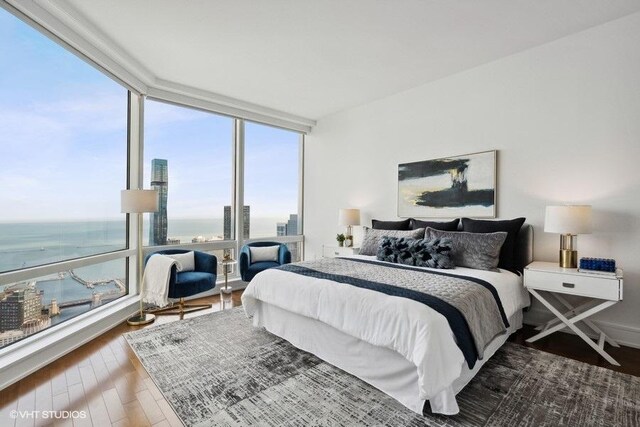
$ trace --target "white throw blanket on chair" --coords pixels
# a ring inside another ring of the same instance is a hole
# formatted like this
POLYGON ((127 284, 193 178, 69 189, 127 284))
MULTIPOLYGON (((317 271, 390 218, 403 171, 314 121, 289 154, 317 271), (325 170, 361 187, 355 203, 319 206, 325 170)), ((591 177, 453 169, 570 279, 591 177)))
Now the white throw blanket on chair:
POLYGON ((171 274, 171 267, 178 263, 175 259, 159 254, 155 254, 148 259, 144 272, 142 298, 143 302, 153 304, 159 307, 164 307, 168 305, 168 290, 171 274))

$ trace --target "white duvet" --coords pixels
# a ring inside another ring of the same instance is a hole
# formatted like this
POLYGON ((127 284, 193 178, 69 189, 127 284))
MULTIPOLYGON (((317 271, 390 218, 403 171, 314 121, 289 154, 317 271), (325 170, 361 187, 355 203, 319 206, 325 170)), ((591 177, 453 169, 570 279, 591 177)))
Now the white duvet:
MULTIPOLYGON (((291 312, 323 322, 349 335, 374 345, 392 349, 415 365, 418 373, 420 399, 429 400, 448 387, 459 377, 465 360, 461 351, 456 345, 454 336, 445 317, 422 303, 344 284, 337 284, 330 280, 314 278, 271 268, 255 276, 242 295, 242 302, 248 316, 252 316, 261 301, 291 312)), ((479 278, 491 283, 497 290, 507 318, 529 304, 529 296, 522 284, 521 277, 508 271, 488 271, 459 268, 447 271, 455 274, 479 278)), ((362 259, 375 260, 375 257, 353 256, 362 259)))

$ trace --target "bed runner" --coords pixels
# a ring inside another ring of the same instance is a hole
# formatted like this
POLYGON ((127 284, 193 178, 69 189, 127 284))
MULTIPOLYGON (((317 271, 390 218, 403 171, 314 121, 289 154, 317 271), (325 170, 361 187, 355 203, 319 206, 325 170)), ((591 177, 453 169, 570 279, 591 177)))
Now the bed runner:
POLYGON ((277 269, 320 279, 324 279, 386 294, 392 296, 408 298, 426 305, 445 316, 455 336, 457 345, 461 350, 470 369, 478 359, 482 359, 486 346, 497 336, 504 333, 509 325, 497 292, 491 284, 480 279, 447 273, 434 272, 413 267, 351 258, 325 258, 280 266, 277 269))

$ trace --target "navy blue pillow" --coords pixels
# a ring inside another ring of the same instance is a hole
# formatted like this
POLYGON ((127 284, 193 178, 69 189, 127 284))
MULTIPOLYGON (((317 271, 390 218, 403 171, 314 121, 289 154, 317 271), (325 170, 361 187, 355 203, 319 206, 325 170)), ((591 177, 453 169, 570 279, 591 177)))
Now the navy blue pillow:
POLYGON ((416 219, 411 218, 411 229, 425 228, 425 229, 429 227, 437 230, 446 231, 457 231, 458 229, 459 219, 455 219, 451 221, 446 222, 428 221, 424 221, 416 219))
POLYGON ((523 267, 516 265, 516 256, 515 251, 517 247, 517 238, 520 230, 526 219, 523 217, 510 220, 479 220, 466 218, 462 218, 462 230, 467 232, 482 233, 507 232, 507 237, 501 248, 499 259, 498 267, 504 269, 516 272, 523 267))
POLYGON ((384 221, 372 219, 372 228, 379 230, 409 230, 416 229, 410 227, 410 219, 403 220, 399 221, 384 221))
POLYGON ((455 266, 450 256, 452 249, 452 243, 450 239, 446 238, 438 238, 430 240, 422 239, 399 238, 384 236, 377 252, 377 259, 384 261, 408 265, 434 268, 445 269, 455 268, 455 266))

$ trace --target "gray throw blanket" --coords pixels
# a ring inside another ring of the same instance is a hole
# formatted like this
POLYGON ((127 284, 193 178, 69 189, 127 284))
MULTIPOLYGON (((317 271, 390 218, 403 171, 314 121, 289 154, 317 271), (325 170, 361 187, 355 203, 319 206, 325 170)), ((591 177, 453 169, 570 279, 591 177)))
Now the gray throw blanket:
POLYGON ((507 320, 497 294, 493 286, 483 280, 447 273, 433 272, 413 267, 357 259, 339 258, 326 258, 277 267, 286 271, 348 284, 396 296, 409 298, 426 304, 447 317, 458 342, 471 368, 474 362, 463 347, 464 333, 458 330, 467 328, 472 337, 474 349, 478 359, 482 359, 486 346, 497 336, 506 332, 507 320), (465 319, 455 320, 460 314, 465 319))

